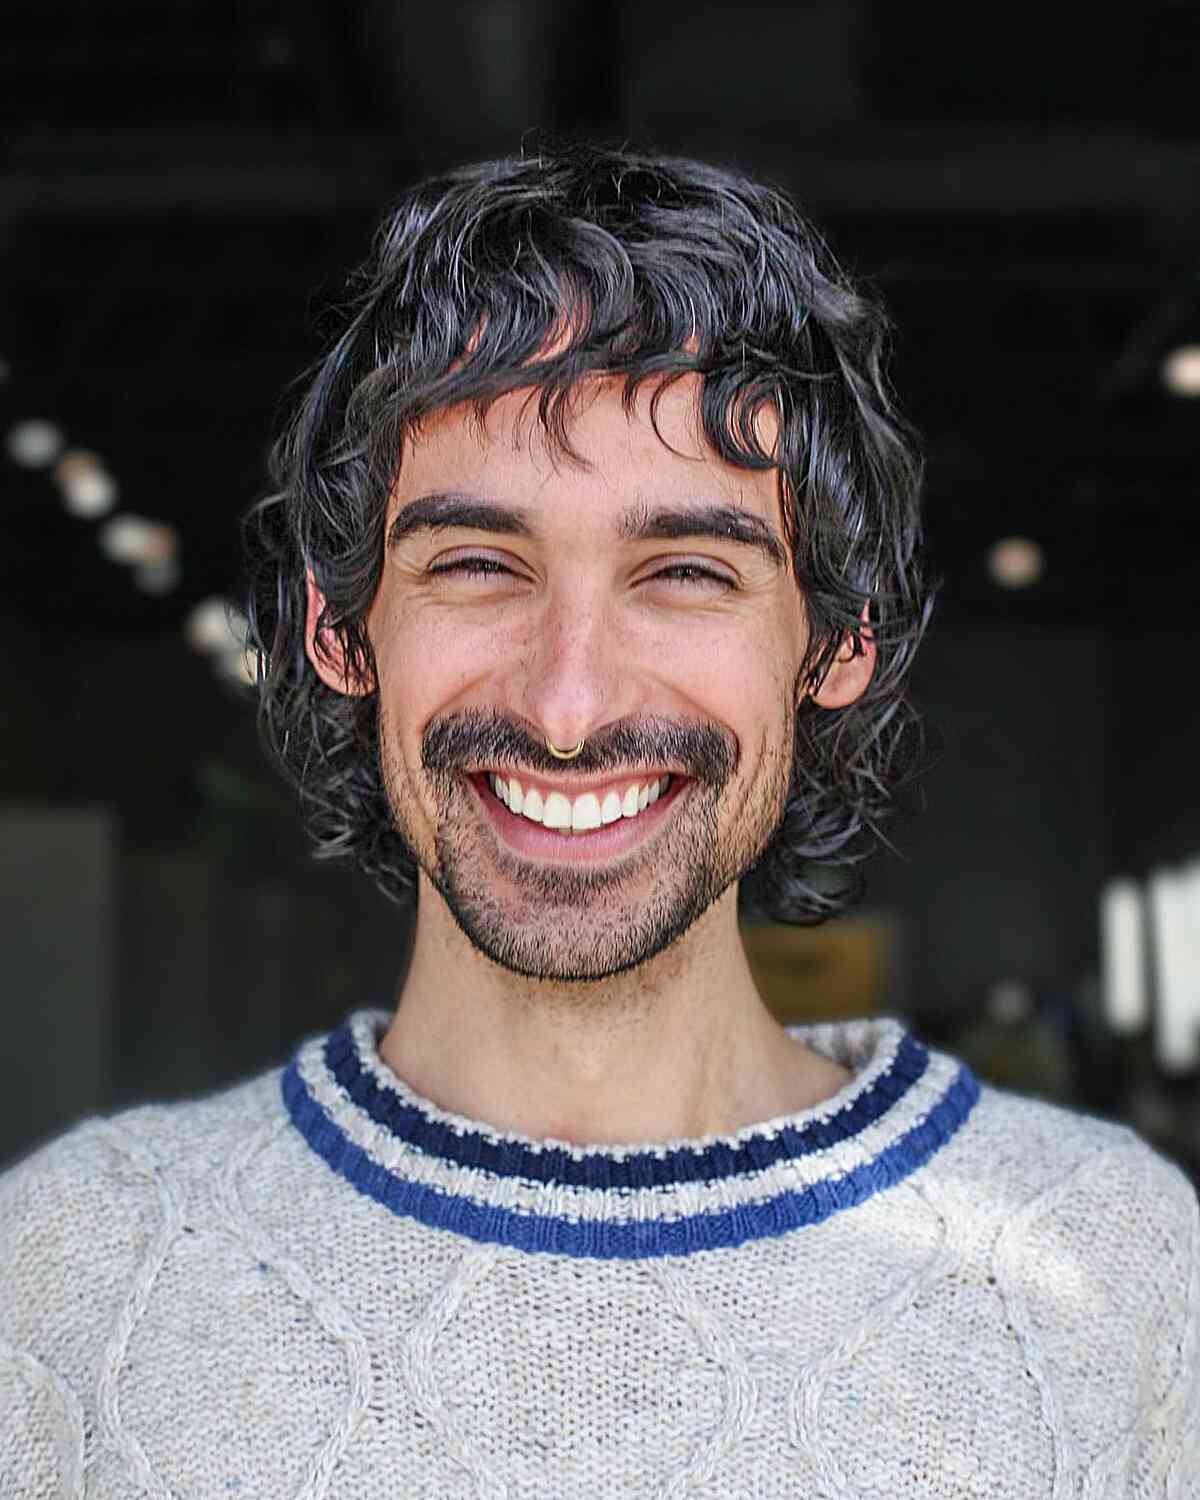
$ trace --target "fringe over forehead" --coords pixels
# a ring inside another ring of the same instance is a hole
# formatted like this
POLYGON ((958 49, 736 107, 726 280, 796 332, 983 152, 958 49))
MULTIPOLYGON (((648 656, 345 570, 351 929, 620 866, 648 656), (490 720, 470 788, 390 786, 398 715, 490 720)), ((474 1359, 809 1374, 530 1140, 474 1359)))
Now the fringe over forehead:
POLYGON ((840 424, 856 404, 838 354, 871 364, 883 328, 881 315, 844 282, 821 240, 784 196, 698 163, 620 157, 604 171, 580 170, 596 152, 578 146, 548 162, 538 157, 497 162, 434 179, 412 192, 377 237, 372 256, 352 282, 361 300, 331 362, 321 404, 329 446, 343 462, 367 463, 377 483, 392 484, 406 435, 430 412, 470 401, 481 420, 497 396, 531 387, 540 421, 554 445, 572 456, 569 431, 572 390, 588 375, 624 376, 627 410, 643 382, 653 381, 652 416, 666 381, 694 372, 701 377, 700 416, 706 439, 721 458, 749 469, 779 465, 790 491, 807 488, 817 431, 808 391, 821 383, 825 423, 840 424), (780 420, 779 450, 766 450, 754 414, 766 403, 780 420))

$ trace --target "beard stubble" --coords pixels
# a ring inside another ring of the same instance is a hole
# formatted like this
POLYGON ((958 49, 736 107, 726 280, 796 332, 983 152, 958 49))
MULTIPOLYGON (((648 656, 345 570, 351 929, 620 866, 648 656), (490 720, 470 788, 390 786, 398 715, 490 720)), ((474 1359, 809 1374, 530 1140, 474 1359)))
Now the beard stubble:
MULTIPOLYGON (((784 711, 784 733, 774 741, 764 727, 756 769, 738 810, 720 807, 739 766, 738 751, 697 759, 706 775, 691 779, 661 832, 643 847, 605 866, 553 866, 526 859, 505 847, 476 807, 462 774, 445 765, 427 772, 438 811, 432 845, 416 836, 408 810, 413 794, 395 751, 386 711, 381 708, 378 720, 380 766, 394 823, 463 934, 481 954, 513 974, 538 981, 594 983, 644 964, 674 944, 719 897, 754 866, 782 823, 789 790, 795 738, 795 718, 790 706, 784 711)), ((467 715, 441 726, 463 760, 479 762, 487 756, 471 746, 495 743, 495 721, 467 715)), ((506 723, 501 728, 506 740, 525 740, 522 730, 506 723)), ((714 725, 706 732, 725 737, 714 725)))

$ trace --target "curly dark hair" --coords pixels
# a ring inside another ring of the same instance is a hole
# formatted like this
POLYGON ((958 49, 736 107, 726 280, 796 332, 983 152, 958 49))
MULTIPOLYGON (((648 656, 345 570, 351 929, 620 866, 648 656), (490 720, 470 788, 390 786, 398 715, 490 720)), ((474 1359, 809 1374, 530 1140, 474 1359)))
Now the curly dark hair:
POLYGON ((261 732, 268 750, 297 787, 317 858, 353 858, 393 900, 413 900, 416 861, 392 816, 380 769, 377 693, 348 697, 323 685, 305 654, 306 568, 326 598, 318 628, 336 636, 349 671, 370 685, 375 667, 365 621, 383 566, 385 510, 407 440, 428 413, 471 401, 481 421, 493 400, 517 388, 537 391, 537 414, 550 439, 569 452, 570 398, 580 379, 600 372, 623 377, 627 410, 641 385, 699 373, 702 429, 717 455, 747 469, 777 469, 788 542, 811 633, 801 679, 816 685, 848 636, 860 652, 864 607, 878 655, 868 691, 850 707, 824 710, 805 698, 797 711, 793 773, 782 824, 740 890, 742 912, 788 923, 815 923, 845 908, 862 888, 858 870, 909 766, 917 719, 903 688, 933 604, 920 557, 920 462, 912 432, 896 410, 881 367, 889 324, 878 302, 855 289, 787 195, 729 171, 692 161, 572 143, 449 172, 410 189, 381 226, 367 262, 352 276, 339 336, 311 371, 293 416, 271 451, 272 492, 247 515, 250 647, 257 652, 261 732), (754 413, 769 402, 780 420, 777 452, 761 447, 754 413))

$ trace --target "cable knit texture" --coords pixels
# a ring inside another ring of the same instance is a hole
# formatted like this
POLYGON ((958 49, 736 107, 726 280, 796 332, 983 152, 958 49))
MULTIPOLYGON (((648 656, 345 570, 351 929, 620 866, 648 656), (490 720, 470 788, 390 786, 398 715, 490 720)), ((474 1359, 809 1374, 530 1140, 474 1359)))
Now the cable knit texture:
POLYGON ((87 1119, 0 1175, 0 1500, 630 1500, 798 1500, 1196 1500, 1200 1493, 1200 1277, 1197 1198, 1187 1176, 1125 1127, 979 1083, 969 1069, 887 1017, 791 1028, 792 1035, 853 1071, 852 1082, 819 1107, 724 1136, 660 1144, 584 1148, 515 1136, 440 1110, 401 1083, 377 1056, 387 1014, 358 1010, 331 1034, 304 1039, 289 1064, 207 1097, 87 1119))

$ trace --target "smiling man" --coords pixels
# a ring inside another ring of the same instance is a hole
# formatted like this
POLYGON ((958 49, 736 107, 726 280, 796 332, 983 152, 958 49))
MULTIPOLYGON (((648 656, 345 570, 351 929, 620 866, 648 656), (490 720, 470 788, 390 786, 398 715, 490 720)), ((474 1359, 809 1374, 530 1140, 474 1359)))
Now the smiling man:
POLYGON ((576 148, 466 169, 415 188, 386 221, 344 321, 273 457, 278 491, 255 509, 253 619, 266 741, 298 787, 319 854, 354 859, 414 920, 412 950, 391 1013, 358 1009, 279 1067, 208 1098, 85 1121, 0 1177, 0 1493, 36 1497, 596 1497, 1176 1497, 1200 1494, 1198 1203, 1186 1176, 1125 1127, 993 1088, 890 1016, 782 1028, 757 994, 739 935, 738 912, 812 923, 842 910, 907 758, 906 676, 930 608, 920 569, 917 459, 881 377, 882 313, 848 283, 789 200, 744 178, 695 163, 576 148))

